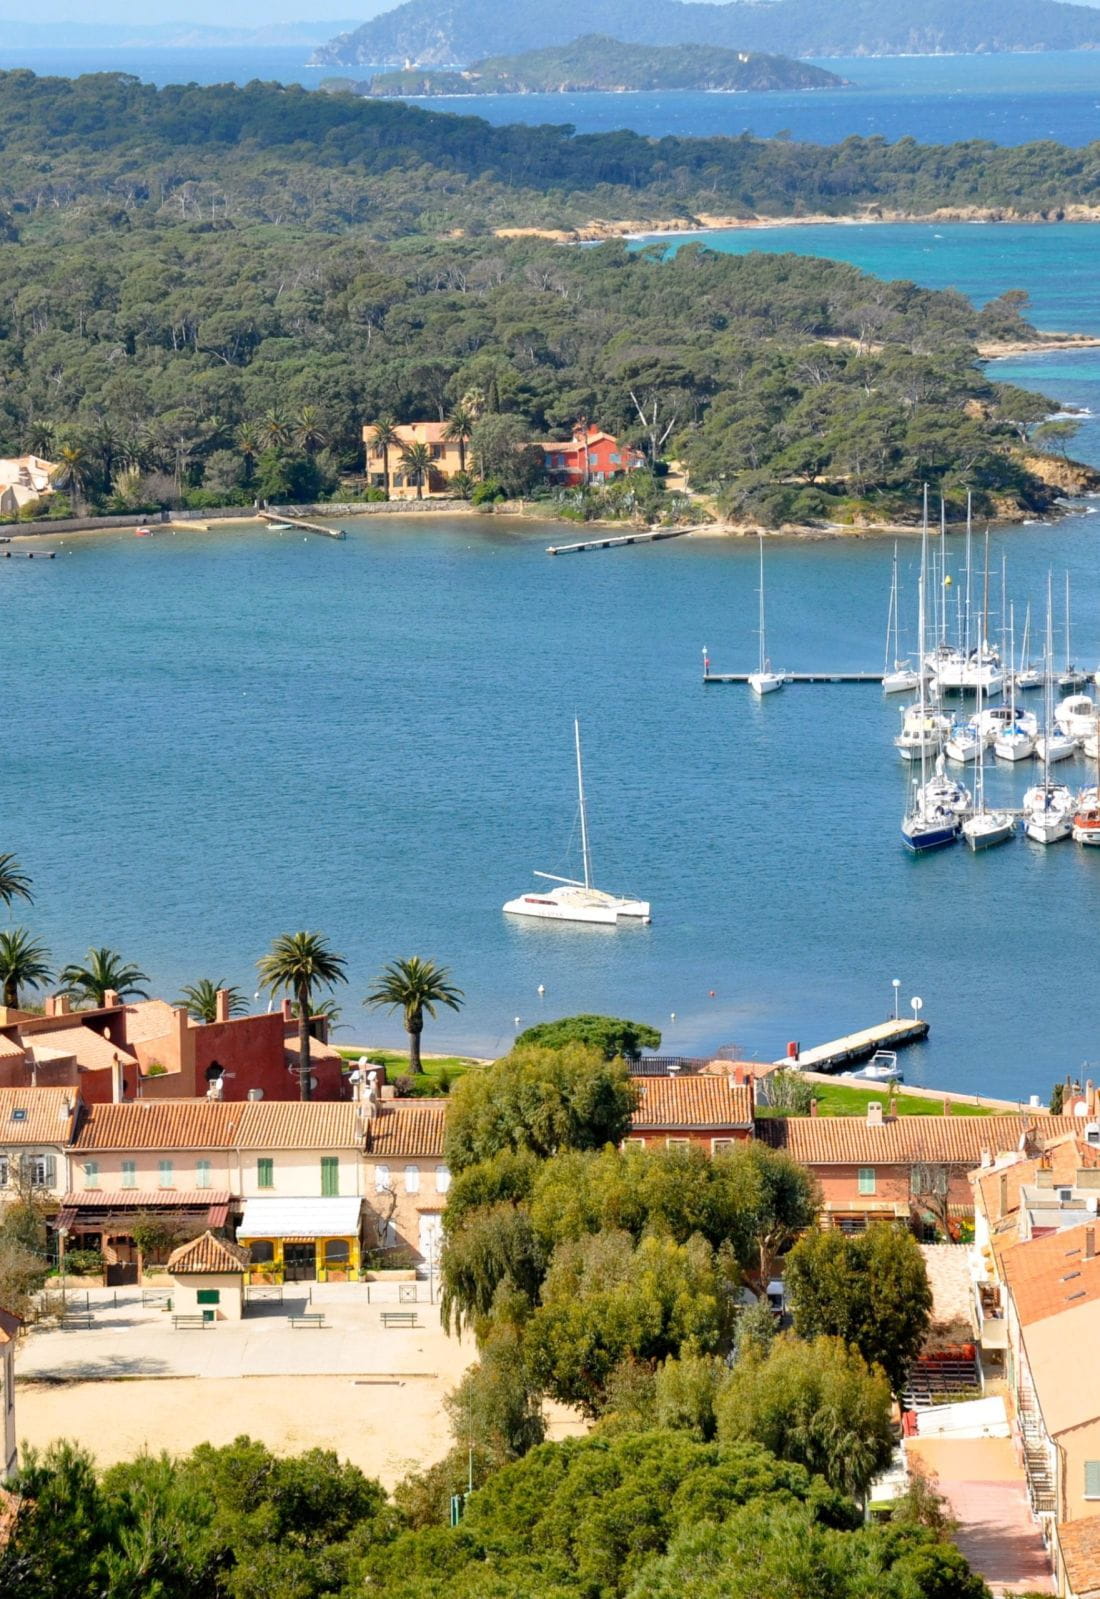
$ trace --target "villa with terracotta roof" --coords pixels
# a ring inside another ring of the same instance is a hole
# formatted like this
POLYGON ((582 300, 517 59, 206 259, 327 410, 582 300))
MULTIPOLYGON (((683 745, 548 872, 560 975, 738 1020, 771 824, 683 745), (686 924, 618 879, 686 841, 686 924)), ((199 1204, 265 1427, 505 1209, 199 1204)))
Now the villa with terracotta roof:
POLYGON ((728 1075, 671 1075, 634 1078, 639 1098, 624 1146, 672 1147, 696 1143, 712 1154, 721 1154, 735 1143, 753 1138, 753 1085, 738 1082, 728 1075))
POLYGON ((943 1224, 969 1220, 974 1202, 968 1172, 999 1154, 1018 1150, 1023 1145, 1036 1150, 1079 1126, 1073 1118, 1008 1114, 984 1116, 884 1115, 881 1101, 871 1100, 865 1117, 790 1116, 757 1120, 756 1136, 774 1148, 782 1149, 815 1174, 823 1192, 823 1222, 849 1232, 862 1231, 872 1220, 908 1220, 925 1216, 943 1231, 943 1224))
POLYGON ((440 421, 416 421, 399 425, 395 429, 399 442, 388 449, 388 482, 386 470, 386 454, 376 441, 377 428, 372 424, 363 427, 362 434, 365 448, 367 481, 371 487, 388 490, 389 498, 398 500, 447 495, 451 492, 449 479, 462 469, 463 457, 468 455, 468 445, 447 438, 448 424, 440 421), (426 445, 429 453, 431 465, 426 479, 419 488, 402 463, 403 452, 414 444, 426 445))
POLYGON ((45 1199, 59 1199, 66 1182, 67 1158, 78 1110, 77 1097, 71 1090, 58 1088, 0 1088, 0 1201, 16 1196, 25 1184, 45 1199))
POLYGON ((0 515, 10 516, 18 513, 24 506, 49 497, 54 493, 53 476, 57 469, 56 464, 32 454, 26 454, 20 457, 0 459, 0 515))
POLYGON ((544 453, 546 471, 551 482, 562 487, 579 487, 590 484, 602 484, 646 466, 646 459, 641 451, 623 444, 613 435, 596 426, 580 423, 574 427, 571 440, 539 442, 538 446, 544 453))

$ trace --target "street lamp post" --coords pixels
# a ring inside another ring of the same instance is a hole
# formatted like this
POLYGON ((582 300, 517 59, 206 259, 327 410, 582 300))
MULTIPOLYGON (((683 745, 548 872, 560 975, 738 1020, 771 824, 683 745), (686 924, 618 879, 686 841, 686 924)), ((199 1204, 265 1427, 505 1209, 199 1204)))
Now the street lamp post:
POLYGON ((899 1020, 899 992, 901 985, 901 980, 897 978, 892 979, 893 995, 893 1002, 894 1006, 893 1013, 893 1018, 895 1021, 899 1020))

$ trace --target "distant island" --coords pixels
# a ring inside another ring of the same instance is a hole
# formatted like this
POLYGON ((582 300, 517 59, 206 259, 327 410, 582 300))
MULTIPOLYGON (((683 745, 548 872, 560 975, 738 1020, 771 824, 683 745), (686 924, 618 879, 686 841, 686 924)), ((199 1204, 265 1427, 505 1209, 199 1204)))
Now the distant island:
POLYGON ((720 92, 793 91, 843 87, 846 80, 824 69, 784 57, 691 44, 668 46, 629 45, 604 35, 588 34, 565 46, 484 58, 463 72, 412 68, 379 75, 351 88, 370 97, 393 98, 466 95, 687 90, 720 92))
POLYGON ((408 0, 316 50, 311 64, 325 66, 385 65, 452 68, 483 60, 487 41, 505 56, 567 44, 582 35, 598 34, 637 45, 695 45, 746 52, 763 51, 792 58, 1036 51, 1100 48, 1100 8, 1048 0, 888 0, 772 0, 765 4, 750 0, 715 5, 697 0, 560 0, 551 8, 532 0, 408 0))

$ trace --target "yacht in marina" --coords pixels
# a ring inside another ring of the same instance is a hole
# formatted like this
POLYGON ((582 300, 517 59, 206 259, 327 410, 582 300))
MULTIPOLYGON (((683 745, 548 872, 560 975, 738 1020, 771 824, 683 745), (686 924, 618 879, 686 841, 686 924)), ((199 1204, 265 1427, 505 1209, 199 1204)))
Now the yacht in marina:
MULTIPOLYGON (((1025 727, 1016 706, 1017 677, 1013 674, 1009 680, 1009 691, 1008 718, 995 734, 993 744, 994 753, 998 758, 1014 762, 1030 758, 1034 752, 1038 728, 1037 720, 1032 716, 1033 727, 1025 727)), ((1009 660, 1014 657, 1014 614, 1010 608, 1009 635, 1009 660)))
POLYGON ((886 648, 882 686, 885 694, 911 691, 919 686, 921 675, 908 659, 902 659, 900 649, 900 622, 898 588, 898 546, 895 542, 892 571, 892 583, 887 625, 886 648))
POLYGON ((1076 741, 1086 738, 1095 729, 1098 710, 1097 704, 1086 694, 1073 694, 1061 700, 1054 710, 1054 722, 1063 733, 1076 741))
POLYGON ((1033 738, 1038 735, 1039 728, 1038 719, 1033 712, 1008 705, 977 708, 967 725, 980 736, 985 745, 993 745, 1001 734, 1015 726, 1033 738))
POLYGON ((946 772, 944 754, 936 755, 933 776, 921 786, 920 796, 922 805, 928 810, 945 810, 960 818, 970 811, 972 799, 970 791, 946 772))
POLYGON ((983 746, 983 741, 977 730, 968 723, 955 722, 944 744, 944 751, 948 759, 957 764, 969 764, 977 759, 983 746))
MULTIPOLYGON (((962 824, 962 835, 969 848, 976 852, 1008 841, 1015 833, 1015 817, 1011 812, 987 809, 985 794, 985 749, 984 741, 976 764, 976 789, 975 808, 962 824)), ((980 734, 982 727, 982 691, 979 685, 975 721, 980 734)))
POLYGON ((1100 846, 1100 787, 1091 787, 1083 790, 1079 796, 1074 811, 1072 822, 1072 837, 1076 842, 1089 846, 1100 846))
POLYGON ((651 920, 649 903, 629 897, 611 894, 593 887, 592 878, 579 721, 574 719, 574 732, 583 870, 583 881, 560 878, 547 873, 535 872, 534 876, 559 886, 549 890, 522 895, 505 903, 502 910, 507 914, 546 920, 618 926, 622 923, 648 924, 651 920))
MULTIPOLYGON (((1051 597, 1050 579, 1048 574, 1047 621, 1044 666, 1044 717, 1046 732, 1036 740, 1036 751, 1043 763, 1042 781, 1025 792, 1023 800, 1025 835, 1040 844, 1048 845, 1071 836, 1075 803, 1070 787, 1052 781, 1050 769, 1053 760, 1062 758, 1054 753, 1055 740, 1065 737, 1053 731, 1053 692, 1054 676, 1051 597)), ((1070 739, 1068 753, 1072 753, 1075 746, 1070 739)))
MULTIPOLYGON (((930 742, 937 743, 942 731, 934 736, 929 731, 929 718, 926 700, 927 685, 922 675, 919 686, 919 700, 913 710, 917 712, 911 743, 903 746, 901 739, 895 741, 904 758, 920 761, 920 781, 913 780, 911 795, 901 825, 902 842, 914 854, 928 853, 957 842, 960 828, 959 815, 931 794, 927 771, 930 742)), ((923 660, 926 631, 926 585, 928 552, 927 491, 925 487, 919 593, 918 650, 923 660)), ((942 759, 937 759, 936 779, 946 782, 942 759)), ((905 738, 909 723, 908 717, 901 738, 905 738)))

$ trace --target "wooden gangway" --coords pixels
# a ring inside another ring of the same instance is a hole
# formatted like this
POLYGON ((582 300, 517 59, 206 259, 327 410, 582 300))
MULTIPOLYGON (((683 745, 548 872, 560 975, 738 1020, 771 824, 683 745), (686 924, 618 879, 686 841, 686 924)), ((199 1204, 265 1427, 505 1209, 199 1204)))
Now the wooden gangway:
POLYGON ((702 523, 691 527, 640 531, 626 535, 619 535, 577 542, 565 545, 547 547, 546 553, 553 555, 575 553, 623 547, 666 540, 681 537, 700 530, 702 523))
POLYGON ((780 1060, 774 1064, 816 1071, 831 1071, 848 1064, 868 1059, 879 1049, 895 1049, 923 1040, 929 1034, 929 1023, 917 1018, 898 1018, 889 1020, 780 1060))
POLYGON ((339 540, 346 539, 345 529, 329 527, 309 521, 293 510, 283 510, 279 511, 263 510, 258 513, 259 519, 270 524, 286 524, 316 534, 339 540))

